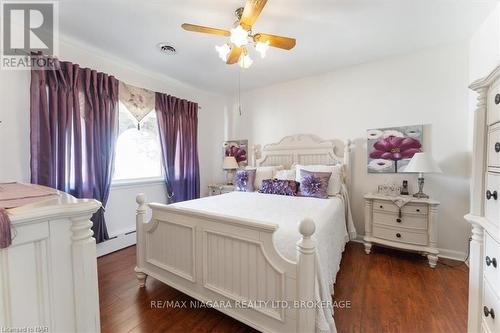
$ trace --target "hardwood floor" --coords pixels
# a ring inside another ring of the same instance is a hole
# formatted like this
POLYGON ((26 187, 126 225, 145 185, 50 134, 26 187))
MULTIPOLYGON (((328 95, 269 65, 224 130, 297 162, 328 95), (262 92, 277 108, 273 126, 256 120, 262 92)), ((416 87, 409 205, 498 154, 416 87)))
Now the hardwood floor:
MULTIPOLYGON (((441 261, 435 270, 428 267, 426 258, 419 255, 374 247, 371 255, 365 255, 361 244, 349 243, 343 256, 341 267, 337 280, 334 299, 338 305, 350 300, 351 308, 336 308, 335 313, 335 320, 338 332, 454 332, 466 332, 468 271, 466 265, 451 261, 441 261)), ((135 265, 135 246, 98 258, 101 323, 102 333, 145 332, 257 332, 251 328, 213 309, 198 309, 163 307, 158 302, 156 308, 150 301, 189 301, 191 298, 151 278, 147 280, 146 288, 138 288, 133 269, 135 265)))

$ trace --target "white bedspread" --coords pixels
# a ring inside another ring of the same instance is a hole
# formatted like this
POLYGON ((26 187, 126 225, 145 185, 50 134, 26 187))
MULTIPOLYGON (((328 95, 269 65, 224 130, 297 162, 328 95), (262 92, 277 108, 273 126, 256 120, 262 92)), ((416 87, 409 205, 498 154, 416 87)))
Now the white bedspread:
MULTIPOLYGON (((267 194, 243 192, 233 192, 222 195, 214 196, 174 204, 170 206, 255 220, 266 223, 278 224, 279 228, 274 234, 274 242, 278 251, 286 258, 293 261, 297 259, 296 243, 302 237, 298 231, 298 222, 307 217, 312 218, 316 226, 314 237, 317 243, 317 267, 316 300, 331 301, 331 295, 345 245, 349 238, 349 234, 354 235, 355 231, 350 217, 346 220, 346 214, 350 215, 341 196, 324 199, 301 197, 295 197, 267 194)), ((316 332, 336 332, 331 309, 318 309, 316 316, 316 332)))

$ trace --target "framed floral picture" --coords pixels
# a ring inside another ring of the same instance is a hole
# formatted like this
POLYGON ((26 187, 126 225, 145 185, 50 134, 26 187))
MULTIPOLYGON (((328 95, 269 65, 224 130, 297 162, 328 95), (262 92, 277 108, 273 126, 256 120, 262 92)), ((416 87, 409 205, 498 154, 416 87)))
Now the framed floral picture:
POLYGON ((367 151, 368 155, 367 162, 367 168, 369 173, 404 173, 404 170, 415 153, 423 151, 423 125, 408 126, 374 129, 367 130, 367 151))
POLYGON ((248 165, 248 140, 233 140, 229 141, 225 141, 223 145, 224 153, 224 157, 230 156, 234 156, 237 162, 240 167, 244 167, 248 165))

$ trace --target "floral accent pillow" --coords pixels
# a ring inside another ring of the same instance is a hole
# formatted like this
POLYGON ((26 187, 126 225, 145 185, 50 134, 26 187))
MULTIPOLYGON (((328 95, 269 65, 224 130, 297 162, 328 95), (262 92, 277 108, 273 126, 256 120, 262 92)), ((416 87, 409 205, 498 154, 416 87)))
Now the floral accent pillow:
POLYGON ((328 198, 328 186, 331 175, 331 172, 313 172, 300 169, 300 195, 305 197, 328 198))
POLYGON ((254 191, 254 183, 256 174, 256 170, 254 169, 238 169, 236 172, 234 180, 235 191, 252 192, 254 191))
POLYGON ((259 191, 261 193, 274 194, 292 196, 296 196, 299 188, 299 183, 294 180, 269 179, 268 179, 262 181, 262 185, 259 191))

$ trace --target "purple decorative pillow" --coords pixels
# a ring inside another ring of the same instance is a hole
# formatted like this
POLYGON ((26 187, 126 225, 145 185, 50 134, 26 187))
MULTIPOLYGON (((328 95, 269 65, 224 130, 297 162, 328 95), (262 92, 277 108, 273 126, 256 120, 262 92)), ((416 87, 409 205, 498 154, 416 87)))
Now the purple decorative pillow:
POLYGON ((262 181, 262 185, 259 191, 261 193, 274 194, 292 196, 296 196, 298 191, 299 183, 294 180, 267 179, 262 181))
POLYGON ((329 180, 331 176, 331 172, 312 172, 300 169, 300 195, 305 197, 328 198, 328 188, 329 180))
POLYGON ((254 169, 238 169, 236 172, 234 180, 235 191, 252 192, 254 191, 254 183, 256 174, 256 170, 254 169))

